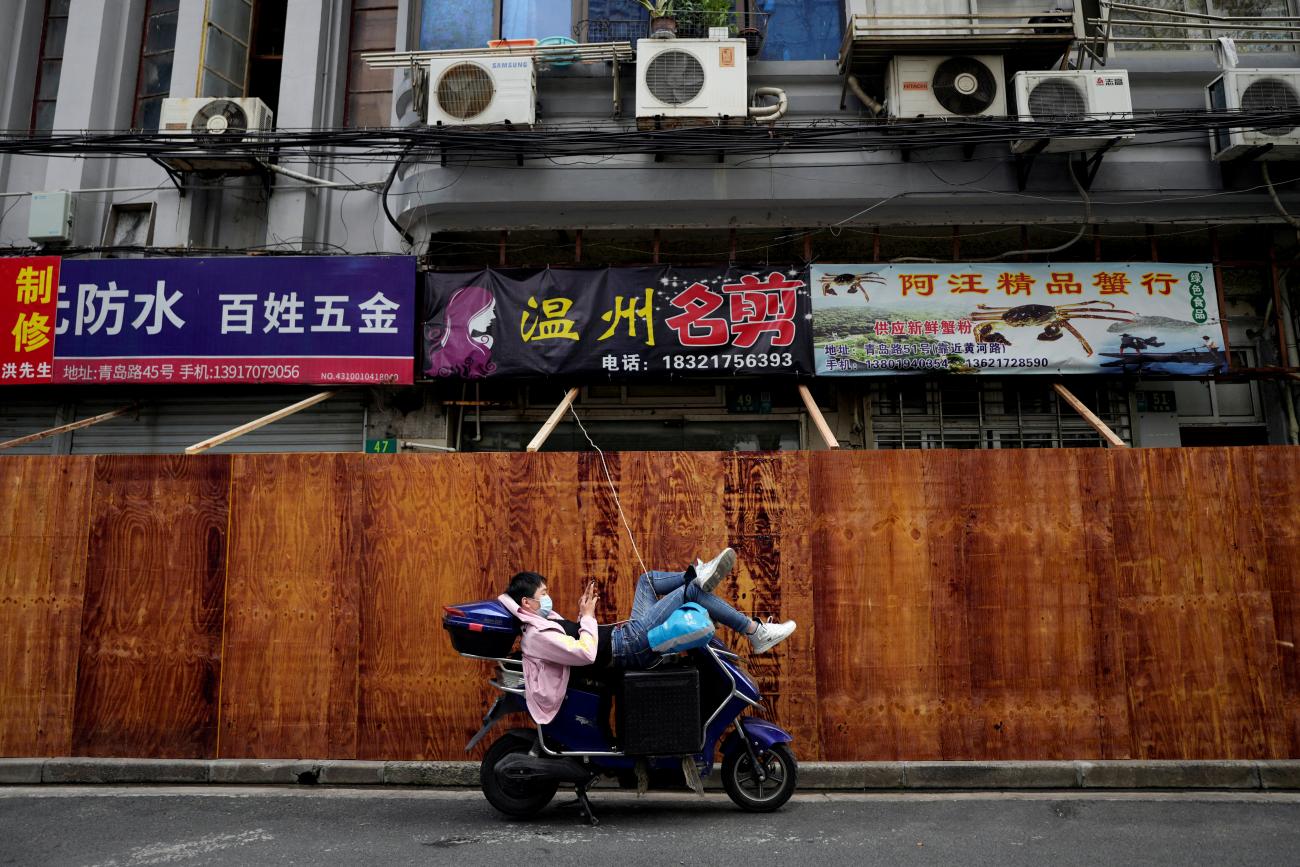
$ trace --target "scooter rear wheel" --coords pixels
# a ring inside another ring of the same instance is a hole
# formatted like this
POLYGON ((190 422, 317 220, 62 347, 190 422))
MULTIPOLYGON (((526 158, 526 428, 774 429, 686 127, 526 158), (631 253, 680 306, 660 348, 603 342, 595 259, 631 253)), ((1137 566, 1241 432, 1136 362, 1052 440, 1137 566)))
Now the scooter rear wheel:
POLYGON ((487 751, 480 766, 480 782, 483 793, 490 804, 499 811, 514 818, 525 818, 536 814, 549 804, 558 789, 558 782, 519 782, 503 780, 495 773, 495 765, 508 755, 515 753, 528 753, 532 746, 528 739, 512 733, 507 733, 498 738, 487 751))
POLYGON ((786 803, 796 788, 798 771, 797 762, 788 744, 776 744, 768 748, 756 751, 757 762, 764 769, 765 779, 760 780, 748 753, 743 749, 735 751, 725 758, 722 767, 722 780, 729 797, 742 809, 752 812, 769 812, 777 810, 786 803))

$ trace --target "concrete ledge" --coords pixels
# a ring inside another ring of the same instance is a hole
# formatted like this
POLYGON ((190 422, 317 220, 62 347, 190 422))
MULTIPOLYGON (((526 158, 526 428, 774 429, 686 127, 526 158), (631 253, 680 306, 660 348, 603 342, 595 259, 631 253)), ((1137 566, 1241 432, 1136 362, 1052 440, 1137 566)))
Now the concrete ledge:
POLYGON ((1079 762, 1082 787, 1087 788, 1160 789, 1261 789, 1260 776, 1256 762, 1246 761, 1108 761, 1104 762, 1079 762))
POLYGON ((60 758, 51 758, 44 761, 42 779, 46 783, 205 783, 209 781, 209 762, 204 760, 60 758))
POLYGON ((228 784, 314 784, 318 782, 322 764, 308 761, 276 760, 231 760, 213 760, 209 762, 209 782, 228 784))
POLYGON ((390 785, 447 786, 456 786, 479 787, 479 762, 388 762, 384 763, 383 776, 384 783, 390 785))
POLYGON ((1262 787, 1266 789, 1300 789, 1300 761, 1294 760, 1257 761, 1258 771, 1262 787))
POLYGON ((1078 787, 1077 767, 1071 762, 1028 762, 903 762, 903 788, 910 789, 1058 789, 1078 787))
POLYGON ((15 758, 0 758, 0 784, 37 784, 42 782, 43 768, 45 760, 40 758, 27 759, 15 758))
MULTIPOLYGON (((806 762, 799 767, 800 791, 1049 790, 1074 789, 1157 789, 1300 790, 1300 760, 1256 761, 864 762, 806 762)), ((330 760, 179 760, 74 758, 0 758, 0 785, 65 784, 172 784, 177 783, 258 785, 405 786, 479 788, 479 762, 350 761, 330 760)), ((718 772, 703 780, 708 791, 721 789, 718 772)))
POLYGON ((377 761, 324 761, 319 763, 319 784, 324 785, 382 785, 385 781, 385 763, 377 761))

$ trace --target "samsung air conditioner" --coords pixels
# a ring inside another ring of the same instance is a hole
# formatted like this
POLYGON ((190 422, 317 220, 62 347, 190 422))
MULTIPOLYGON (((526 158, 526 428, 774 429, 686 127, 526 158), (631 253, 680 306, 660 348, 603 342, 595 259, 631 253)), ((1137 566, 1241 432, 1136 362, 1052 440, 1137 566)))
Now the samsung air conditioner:
POLYGON ((1006 110, 1004 60, 998 55, 936 56, 901 56, 892 57, 886 74, 887 113, 894 118, 1005 116, 1006 110))
POLYGON ((431 60, 429 65, 427 123, 431 125, 464 126, 504 125, 531 126, 536 122, 536 73, 533 58, 508 55, 497 57, 477 55, 470 57, 439 57, 431 60))
POLYGON ((208 98, 166 98, 161 106, 159 134, 192 136, 192 143, 202 148, 212 148, 212 153, 194 153, 188 142, 185 153, 163 157, 162 161, 176 171, 238 171, 257 166, 255 157, 269 154, 270 145, 262 142, 262 136, 273 129, 273 113, 262 100, 255 98, 208 98))
POLYGON ((1013 82, 1018 118, 1022 123, 1031 123, 1044 133, 1012 142, 1012 152, 1023 153, 1032 150, 1039 152, 1091 151, 1132 139, 1135 133, 1121 125, 1123 121, 1132 121, 1133 113, 1128 74, 1125 70, 1088 70, 1021 71, 1014 75, 1013 82), (1050 135, 1052 125, 1061 123, 1072 124, 1090 121, 1107 126, 1104 132, 1086 135, 1050 135), (1119 122, 1111 133, 1111 122, 1119 122))
POLYGON ((658 119, 734 119, 741 122, 748 118, 747 44, 744 39, 643 39, 637 41, 637 63, 636 114, 640 127, 652 126, 658 119))
MULTIPOLYGON (((1213 111, 1241 112, 1250 114, 1275 113, 1293 116, 1300 112, 1300 69, 1237 69, 1226 70, 1208 85, 1206 95, 1207 108, 1213 111)), ((1285 160, 1300 159, 1300 127, 1283 124, 1257 129, 1225 127, 1210 130, 1211 153, 1214 160, 1231 160, 1255 150, 1255 158, 1265 160, 1285 160)))

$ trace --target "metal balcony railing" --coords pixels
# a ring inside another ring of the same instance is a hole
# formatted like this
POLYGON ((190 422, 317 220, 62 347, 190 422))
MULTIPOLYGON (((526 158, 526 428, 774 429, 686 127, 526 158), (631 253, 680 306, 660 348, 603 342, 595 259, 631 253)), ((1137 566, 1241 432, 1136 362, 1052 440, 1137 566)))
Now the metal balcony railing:
MULTIPOLYGON (((770 13, 744 12, 680 12, 672 16, 676 22, 676 37, 681 38, 707 38, 712 27, 727 27, 730 36, 747 39, 747 54, 754 56, 759 53, 766 35, 770 13)), ((647 17, 634 19, 589 19, 579 21, 574 28, 574 36, 580 42, 631 42, 651 36, 650 21, 647 17)))
POLYGON ((1172 49, 1186 49, 1215 44, 1220 37, 1228 37, 1249 51, 1294 50, 1300 45, 1300 17, 1288 15, 1269 15, 1229 16, 1159 8, 1133 3, 1102 1, 1100 5, 1101 17, 1086 19, 1091 42, 1118 45, 1125 48, 1172 49))

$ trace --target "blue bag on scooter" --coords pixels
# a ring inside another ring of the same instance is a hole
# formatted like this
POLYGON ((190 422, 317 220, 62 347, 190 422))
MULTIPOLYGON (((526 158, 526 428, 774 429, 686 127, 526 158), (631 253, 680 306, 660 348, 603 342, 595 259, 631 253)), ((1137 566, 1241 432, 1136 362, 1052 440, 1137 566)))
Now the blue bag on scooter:
POLYGON ((706 610, 696 603, 686 602, 669 616, 664 623, 649 630, 647 635, 650 646, 653 650, 663 653, 673 653, 698 648, 707 644, 714 634, 715 628, 706 610))

